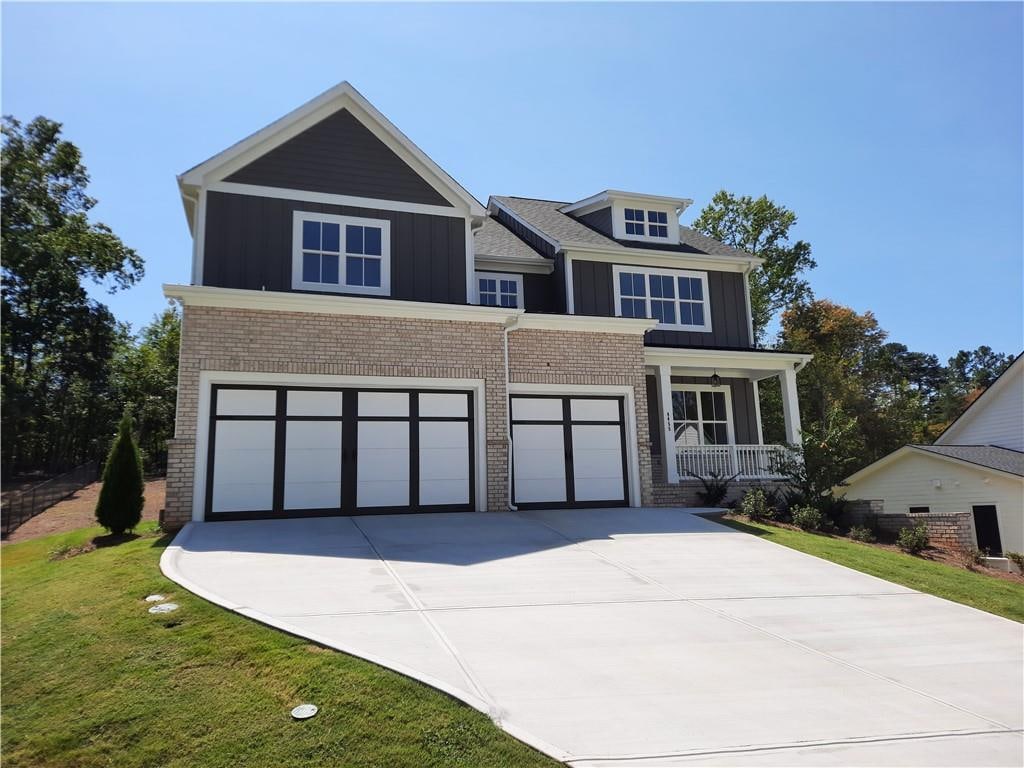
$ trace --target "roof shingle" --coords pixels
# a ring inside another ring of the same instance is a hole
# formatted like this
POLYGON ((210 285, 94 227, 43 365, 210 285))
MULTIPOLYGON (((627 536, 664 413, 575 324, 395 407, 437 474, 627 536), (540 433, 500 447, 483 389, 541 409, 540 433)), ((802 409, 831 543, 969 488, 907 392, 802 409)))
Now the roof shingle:
POLYGON ((1001 447, 993 446, 945 445, 914 445, 917 449, 931 453, 956 459, 988 468, 1024 477, 1024 453, 1001 447))

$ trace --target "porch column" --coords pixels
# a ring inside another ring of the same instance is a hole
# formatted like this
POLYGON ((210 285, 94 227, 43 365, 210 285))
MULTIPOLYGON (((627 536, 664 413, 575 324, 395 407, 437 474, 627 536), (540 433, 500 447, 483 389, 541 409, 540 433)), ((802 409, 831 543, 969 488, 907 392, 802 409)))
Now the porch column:
POLYGON ((661 414, 662 452, 665 464, 667 482, 671 484, 679 483, 679 478, 675 451, 674 430, 672 421, 671 366, 663 364, 658 366, 657 388, 658 392, 658 406, 661 414))
POLYGON ((800 417, 795 370, 791 367, 787 367, 779 375, 781 390, 785 430, 787 443, 799 446, 801 442, 801 436, 800 417))

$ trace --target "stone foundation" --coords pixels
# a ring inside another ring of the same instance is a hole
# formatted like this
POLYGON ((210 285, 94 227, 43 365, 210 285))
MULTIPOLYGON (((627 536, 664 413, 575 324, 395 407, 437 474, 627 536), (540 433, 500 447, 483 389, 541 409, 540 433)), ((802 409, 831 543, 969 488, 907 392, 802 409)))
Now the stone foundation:
MULTIPOLYGON (((663 482, 655 483, 652 494, 652 506, 700 507, 704 506, 697 494, 704 491, 704 486, 699 480, 683 480, 677 484, 670 484, 663 482)), ((724 507, 731 503, 739 500, 750 490, 762 488, 766 493, 772 490, 782 491, 788 485, 783 481, 763 480, 765 481, 735 480, 730 482, 727 494, 720 506, 724 507)))

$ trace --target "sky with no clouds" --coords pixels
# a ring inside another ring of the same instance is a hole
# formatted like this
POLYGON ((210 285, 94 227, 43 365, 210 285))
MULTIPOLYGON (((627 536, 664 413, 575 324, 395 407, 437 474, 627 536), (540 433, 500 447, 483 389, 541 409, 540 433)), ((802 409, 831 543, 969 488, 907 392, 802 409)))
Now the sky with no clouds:
POLYGON ((799 213, 794 235, 810 242, 819 265, 809 276, 816 294, 876 315, 892 340, 944 358, 982 343, 1014 354, 1024 348, 1024 46, 1024 5, 1018 3, 790 4, 412 4, 4 4, 2 8, 2 111, 25 121, 40 113, 63 123, 66 137, 81 146, 99 204, 93 213, 146 258, 146 279, 126 293, 103 297, 118 317, 138 328, 164 307, 161 283, 189 282, 191 245, 174 177, 335 84, 347 79, 478 199, 507 194, 571 201, 610 187, 695 199, 682 221, 687 224, 718 189, 770 197, 799 213))

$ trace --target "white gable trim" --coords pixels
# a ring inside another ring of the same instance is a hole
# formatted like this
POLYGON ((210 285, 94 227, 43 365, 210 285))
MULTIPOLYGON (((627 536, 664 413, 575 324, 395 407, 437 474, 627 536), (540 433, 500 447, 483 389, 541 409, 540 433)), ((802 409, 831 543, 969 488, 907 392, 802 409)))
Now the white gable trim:
POLYGON ((505 205, 496 200, 492 197, 489 201, 490 206, 507 214, 526 229, 539 237, 556 249, 556 251, 561 250, 561 245, 558 241, 525 220, 517 213, 505 205))
POLYGON ((486 216, 486 210, 476 199, 424 153, 368 101, 349 82, 342 82, 267 126, 179 176, 181 186, 202 187, 221 180, 339 110, 346 109, 390 149, 419 174, 443 197, 464 213, 474 216, 486 216))
POLYGON ((1016 376, 1021 373, 1020 369, 1024 364, 1024 354, 1020 354, 1014 361, 996 380, 947 427, 935 441, 935 445, 955 445, 957 435, 994 401, 1016 376))

